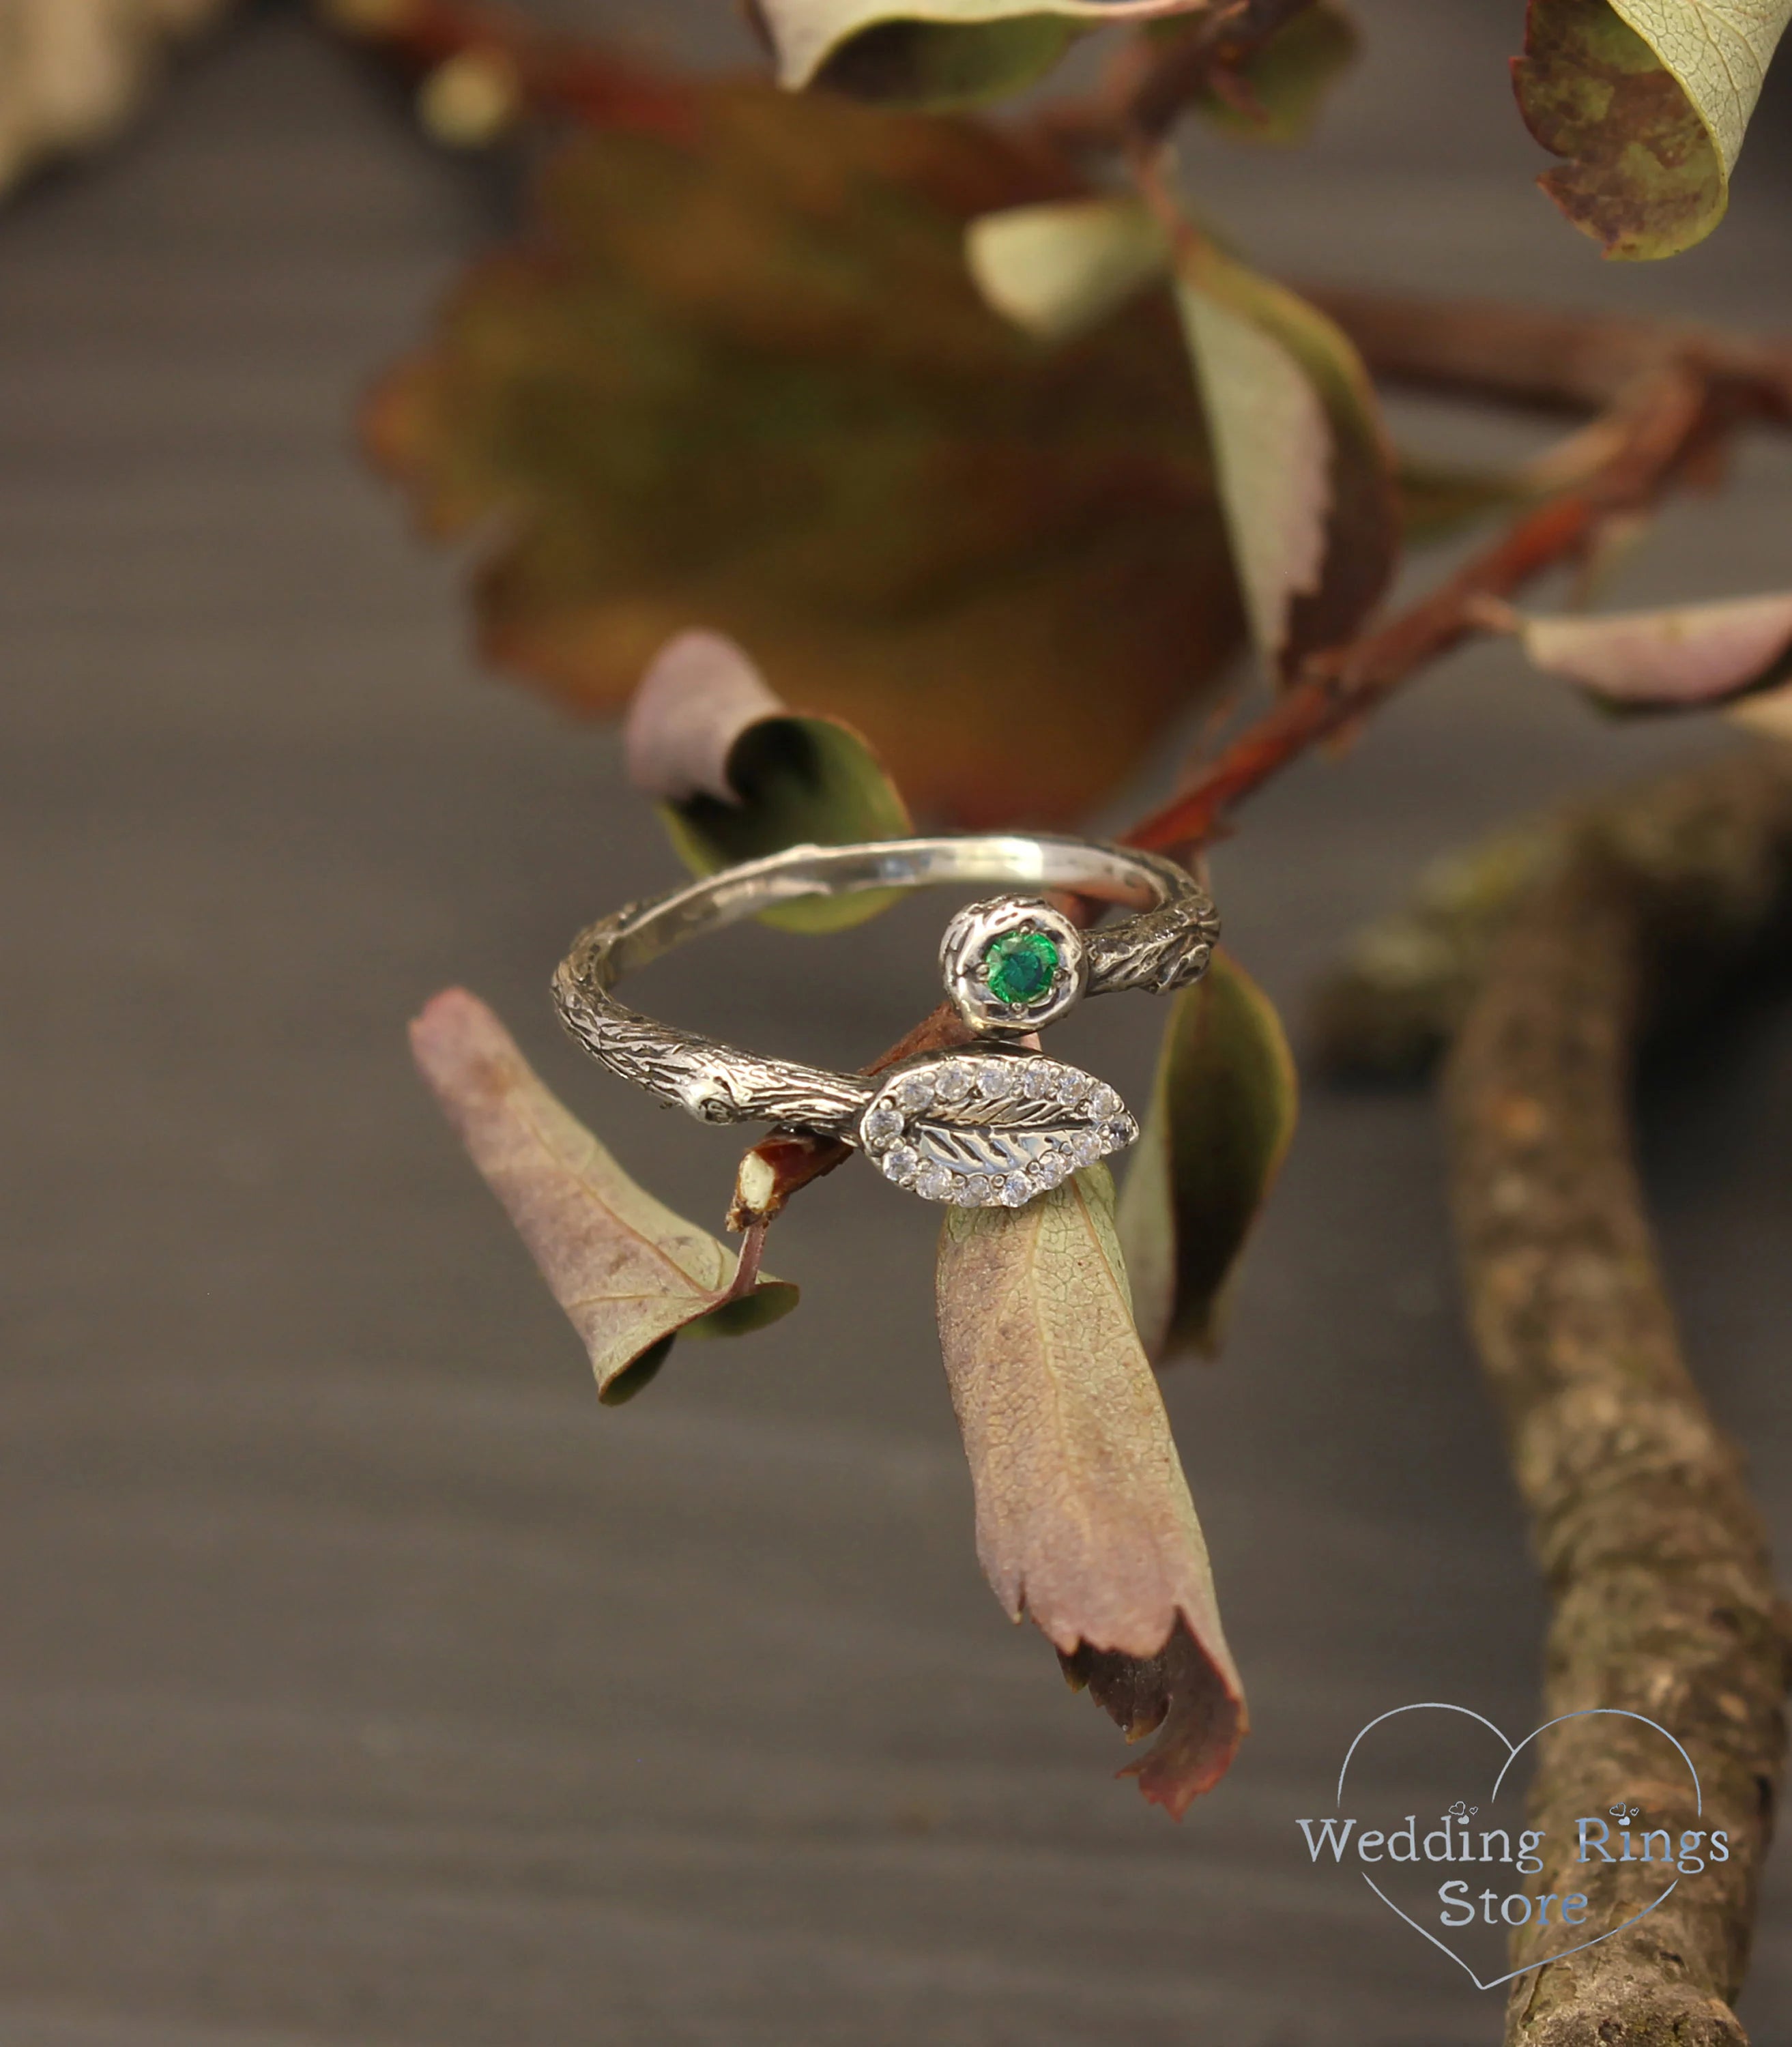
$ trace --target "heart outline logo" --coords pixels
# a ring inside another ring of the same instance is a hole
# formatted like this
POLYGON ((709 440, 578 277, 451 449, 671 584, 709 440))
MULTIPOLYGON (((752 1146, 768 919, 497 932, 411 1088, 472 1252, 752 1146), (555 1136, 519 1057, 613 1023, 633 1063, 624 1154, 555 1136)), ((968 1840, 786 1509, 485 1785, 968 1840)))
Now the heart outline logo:
MULTIPOLYGON (((1689 1753, 1670 1732, 1649 1717, 1624 1708, 1586 1708, 1560 1716, 1534 1728, 1522 1741, 1514 1745, 1500 1727, 1480 1714, 1449 1702, 1422 1701, 1391 1709, 1366 1724, 1353 1739, 1340 1769, 1335 1804, 1341 1812, 1344 1787, 1350 1762, 1361 1741, 1376 1727, 1406 1712, 1434 1710, 1461 1713, 1488 1729, 1508 1751, 1494 1782, 1488 1800, 1496 1799, 1506 1776, 1520 1754, 1541 1734, 1568 1721, 1596 1716, 1624 1717, 1637 1721, 1664 1736, 1685 1763, 1693 1784, 1697 1816, 1703 1817, 1702 1786, 1689 1753)), ((1644 1910, 1593 1938, 1485 1982, 1455 1952, 1396 1905, 1364 1870, 1364 1880, 1389 1910, 1460 1967, 1479 1990, 1488 1990, 1601 1943, 1652 1914, 1678 1887, 1678 1876, 1644 1910)))

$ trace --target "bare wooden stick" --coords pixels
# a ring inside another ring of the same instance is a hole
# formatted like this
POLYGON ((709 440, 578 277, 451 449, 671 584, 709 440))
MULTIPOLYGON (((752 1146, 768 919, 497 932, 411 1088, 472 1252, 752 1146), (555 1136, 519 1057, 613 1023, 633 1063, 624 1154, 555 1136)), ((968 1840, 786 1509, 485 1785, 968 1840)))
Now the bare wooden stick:
POLYGON ((1302 284, 1302 293, 1329 314, 1351 336, 1373 373, 1391 382, 1548 411, 1593 412, 1612 404, 1639 379, 1670 362, 1691 362, 1715 380, 1746 385, 1758 394, 1757 416, 1769 424, 1792 424, 1792 338, 1737 335, 1689 323, 1490 300, 1429 298, 1336 286, 1302 284))
POLYGON ((1506 1423, 1514 1470, 1554 1601, 1546 1661, 1545 1719, 1604 1706, 1646 1716, 1671 1730, 1696 1763, 1705 1804, 1658 1736, 1632 1719, 1577 1719, 1542 1736, 1530 1816, 1546 1841, 1532 1891, 1586 1894, 1591 1924, 1615 1925, 1647 1907, 1674 1874, 1642 1861, 1579 1863, 1577 1821, 1632 1796, 1647 1814, 1639 1825, 1727 1840, 1728 1856, 1682 1876, 1659 1908, 1612 1938, 1561 1960, 1562 1929, 1520 1929, 1508 2018, 1508 2047, 1705 2047, 1746 2041, 1730 2006, 1741 1983, 1782 1764, 1790 1638, 1738 1452, 1713 1422, 1687 1371, 1658 1272, 1634 1162, 1630 1094, 1635 1046, 1674 971, 1723 954, 1784 904, 1792 857, 1792 754, 1779 750, 1736 758, 1656 790, 1630 812, 1589 819, 1540 885, 1517 905, 1457 1042, 1446 1083, 1456 1221, 1475 1341, 1506 1423))

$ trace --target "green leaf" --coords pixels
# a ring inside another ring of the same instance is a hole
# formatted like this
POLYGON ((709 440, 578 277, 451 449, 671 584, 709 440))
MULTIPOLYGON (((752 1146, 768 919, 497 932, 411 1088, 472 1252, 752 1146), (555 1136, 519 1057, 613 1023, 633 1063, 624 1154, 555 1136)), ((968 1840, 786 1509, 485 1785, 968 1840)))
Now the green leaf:
POLYGON ((1151 1106, 1128 1174, 1120 1212, 1120 1227, 1142 1339, 1154 1359, 1184 1348, 1213 1356, 1223 1337, 1229 1291, 1242 1250, 1292 1140, 1299 1090, 1292 1056, 1275 1009, 1252 979, 1222 950, 1217 950, 1207 976, 1179 996, 1167 1031, 1151 1106))
POLYGON ((951 1209, 943 1225, 936 1290, 942 1352, 974 1484, 979 1561, 1006 1612, 1031 1618, 1057 1648, 1074 1682, 1086 1684, 1134 1739, 1162 1727, 1152 1752, 1132 1770, 1144 1795, 1177 1816, 1225 1773, 1247 1726, 1242 1688, 1221 1626, 1209 1558, 1160 1397, 1132 1321, 1126 1274, 1114 1229, 1113 1183, 1105 1167, 1093 1167, 1020 1209, 951 1209))
MULTIPOLYGON (((1239 65, 1228 75, 1235 88, 1230 97, 1210 87, 1190 103, 1190 110, 1233 139, 1283 145, 1301 144, 1312 134, 1329 93, 1360 53, 1360 37, 1350 16, 1332 0, 1314 0, 1264 42, 1251 48, 1239 65)), ((1173 36, 1177 24, 1155 33, 1173 36)))
POLYGON ((958 118, 888 114, 830 95, 696 83, 685 134, 606 129, 582 135, 552 162, 525 238, 473 270, 446 308, 435 343, 387 377, 368 408, 367 438, 433 533, 483 553, 475 595, 483 651, 579 711, 615 711, 665 641, 699 621, 749 648, 790 704, 862 732, 915 809, 966 826, 1069 824, 1129 775, 1171 723, 1217 695, 1241 625, 1203 429, 1172 309, 1144 297, 1076 342, 1046 349, 989 310, 966 269, 965 229, 979 215, 1075 195, 1074 180, 1023 140, 958 118))
POLYGON ((1171 252, 1168 238, 1146 208, 1136 199, 1101 196, 1012 208, 975 219, 966 230, 966 259, 973 280, 989 306, 1024 331, 1047 341, 1067 340, 1099 324, 1169 271, 1171 252))
POLYGON ((1792 0, 1530 0, 1524 57, 1514 64, 1515 87, 1527 125, 1541 145, 1566 161, 1539 180, 1573 224, 1601 242, 1610 257, 1652 260, 1678 253, 1709 235, 1727 210, 1729 182, 1773 52, 1792 15, 1792 0))
POLYGON ((1033 83, 1053 67, 1077 35, 1100 23, 1205 10, 1207 0, 758 0, 759 10, 774 43, 780 83, 792 89, 817 83, 900 105, 951 107, 981 102, 1033 83))
POLYGON ((737 1299, 730 1294, 737 1261, 729 1248, 671 1211, 629 1179, 602 1144, 540 1083, 495 1015, 466 990, 449 989, 434 997, 410 1027, 414 1057, 447 1116, 510 1218, 590 1353, 601 1400, 617 1405, 637 1393, 659 1370, 677 1336, 734 1335, 762 1327, 791 1312, 799 1298, 794 1285, 762 1277, 737 1299))
MULTIPOLYGON (((742 650, 719 635, 691 632, 664 648, 637 690, 624 733, 632 780, 646 793, 661 799, 661 814, 677 852, 695 873, 707 874, 801 844, 838 845, 909 835, 914 827, 903 799, 864 739, 838 720, 791 714, 775 698, 742 650)), ((761 922, 814 934, 841 930, 867 920, 899 899, 900 892, 879 891, 792 902, 761 914, 761 922)))
POLYGON ((1392 455, 1368 373, 1355 347, 1339 327, 1317 308, 1190 232, 1177 251, 1178 295, 1206 410, 1235 559, 1259 653, 1271 673, 1288 674, 1306 652, 1348 640, 1384 592, 1397 557, 1399 513, 1392 455))

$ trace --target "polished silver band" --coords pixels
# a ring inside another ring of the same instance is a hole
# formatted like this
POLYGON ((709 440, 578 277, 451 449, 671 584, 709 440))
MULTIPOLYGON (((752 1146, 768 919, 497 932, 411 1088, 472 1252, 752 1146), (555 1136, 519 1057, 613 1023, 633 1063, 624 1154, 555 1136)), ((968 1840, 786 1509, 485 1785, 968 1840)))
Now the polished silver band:
POLYGON ((709 1123, 765 1121, 861 1145, 890 1178, 929 1198, 974 1205, 1018 1205, 1134 1138, 1137 1127, 1111 1089, 1060 1063, 1020 1050, 1015 1041, 1056 1020, 1085 996, 1138 989, 1160 993, 1189 985, 1206 970, 1219 925, 1211 900, 1182 868, 1153 855, 1067 836, 1008 834, 910 838, 838 847, 801 846, 735 867, 601 919, 581 934, 555 977, 555 1000, 568 1031, 609 1070, 709 1123), (1047 901, 1010 893, 967 906, 950 919, 940 951, 944 984, 977 1042, 961 1053, 927 1053, 874 1077, 763 1058, 639 1015, 612 998, 617 981, 687 940, 781 905, 811 898, 966 882, 993 882, 1070 893, 1124 905, 1132 913, 1086 933, 1047 901))

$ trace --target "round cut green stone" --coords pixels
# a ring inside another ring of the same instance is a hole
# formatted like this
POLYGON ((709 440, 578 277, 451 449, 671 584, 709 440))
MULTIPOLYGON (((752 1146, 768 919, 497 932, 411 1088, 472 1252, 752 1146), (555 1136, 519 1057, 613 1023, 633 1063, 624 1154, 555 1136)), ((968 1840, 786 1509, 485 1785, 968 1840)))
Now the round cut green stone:
POLYGON ((1055 982, 1061 963, 1058 945, 1052 938, 1041 932, 1022 931, 1007 934, 993 940, 985 950, 984 958, 991 995, 1008 1008, 1028 1007, 1050 993, 1055 982))

